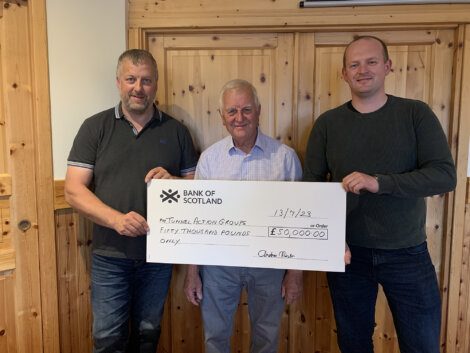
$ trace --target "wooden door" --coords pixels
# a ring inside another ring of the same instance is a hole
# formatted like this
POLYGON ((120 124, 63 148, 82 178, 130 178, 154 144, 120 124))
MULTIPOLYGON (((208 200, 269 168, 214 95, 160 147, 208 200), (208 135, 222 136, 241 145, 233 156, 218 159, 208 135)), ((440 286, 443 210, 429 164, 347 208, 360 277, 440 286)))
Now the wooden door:
MULTIPOLYGON (((218 90, 229 79, 238 77, 250 80, 259 89, 262 107, 261 128, 267 133, 294 147, 303 157, 308 136, 315 119, 323 112, 350 99, 349 87, 341 79, 342 56, 345 46, 355 35, 364 33, 341 32, 322 33, 250 34, 200 34, 150 35, 147 45, 158 60, 160 75, 160 85, 157 97, 159 105, 189 126, 199 151, 226 135, 217 112, 218 90)), ((412 31, 384 31, 367 33, 383 38, 389 45, 393 69, 386 82, 386 91, 391 94, 423 100, 434 109, 447 135, 450 129, 453 100, 452 91, 455 35, 453 30, 416 30, 412 31)), ((333 314, 326 279, 324 273, 306 272, 305 277, 305 289, 302 301, 287 308, 283 320, 279 352, 338 352, 333 314)), ((166 318, 166 329, 160 351, 186 352, 190 346, 192 352, 202 352, 202 336, 199 310, 187 304, 182 291, 184 274, 178 265, 175 270, 166 318)), ((448 270, 442 260, 448 258, 449 230, 446 225, 447 197, 436 196, 427 199, 428 209, 427 231, 430 250, 440 282, 444 305, 442 312, 446 312, 446 288, 448 270)), ((390 313, 382 292, 378 298, 376 318, 377 325, 374 337, 376 352, 398 352, 398 345, 390 313)), ((249 352, 248 319, 244 297, 242 297, 241 309, 237 312, 232 352, 249 352)))
POLYGON ((185 123, 191 129, 197 148, 201 151, 227 134, 218 114, 218 94, 221 87, 230 79, 239 78, 249 80, 257 89, 262 107, 260 121, 262 131, 287 143, 291 141, 293 77, 293 34, 281 34, 260 33, 256 34, 205 34, 195 35, 187 34, 154 36, 149 39, 149 49, 157 59, 160 75, 160 82, 156 100, 163 109, 185 123))
MULTIPOLYGON (((386 92, 394 95, 417 99, 427 102, 438 117, 447 136, 451 127, 453 67, 455 42, 453 30, 419 30, 418 31, 358 32, 302 34, 300 38, 300 48, 305 53, 300 55, 299 67, 305 68, 304 75, 299 75, 299 108, 298 123, 299 149, 304 153, 309 132, 314 120, 323 112, 350 100, 349 86, 341 79, 342 59, 345 46, 353 39, 354 35, 371 34, 379 37, 389 44, 389 52, 392 63, 392 71, 386 79, 386 92)), ((305 293, 315 293, 314 298, 305 298, 305 302, 295 307, 297 314, 306 317, 305 324, 298 324, 298 331, 314 332, 314 351, 323 351, 338 352, 332 311, 330 302, 325 275, 311 273, 306 279, 305 293)), ((443 296, 443 312, 446 313, 446 288, 448 280, 444 271, 446 264, 441 261, 449 256, 444 254, 448 245, 448 239, 450 228, 446 227, 446 217, 447 199, 443 195, 427 198, 427 223, 426 227, 430 252, 440 283, 441 292, 443 296)), ((398 352, 398 345, 392 319, 382 291, 377 301, 376 322, 374 341, 376 352, 398 352)), ((312 350, 310 337, 303 334, 296 351, 306 352, 308 347, 312 350)))
POLYGON ((58 352, 58 328, 53 211, 52 165, 47 62, 47 49, 45 45, 45 2, 41 0, 28 5, 25 1, 0 2, 3 11, 0 17, 0 293, 0 353, 11 353, 58 352))
MULTIPOLYGON (((230 79, 241 78, 250 81, 257 89, 261 104, 260 126, 263 132, 288 144, 292 144, 294 55, 294 34, 258 33, 256 34, 191 34, 157 35, 149 37, 149 48, 156 58, 159 66, 160 81, 157 96, 158 105, 164 110, 187 125, 191 131, 197 149, 201 151, 228 134, 223 126, 218 110, 219 89, 230 79)), ((172 333, 163 336, 172 338, 160 344, 160 351, 187 352, 197 353, 203 351, 201 323, 198 309, 187 303, 182 291, 184 275, 182 266, 176 266, 174 279, 172 283, 167 319, 171 321, 172 333)), ((247 352, 249 348, 249 327, 245 294, 243 294, 235 325, 235 334, 232 341, 234 352, 247 352)))

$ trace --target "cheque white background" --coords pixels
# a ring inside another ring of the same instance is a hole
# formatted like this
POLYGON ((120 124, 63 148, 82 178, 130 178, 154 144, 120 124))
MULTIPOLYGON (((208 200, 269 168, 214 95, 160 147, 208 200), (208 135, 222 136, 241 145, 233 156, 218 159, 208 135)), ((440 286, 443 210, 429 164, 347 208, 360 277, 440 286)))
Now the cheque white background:
POLYGON ((270 181, 240 181, 180 180, 153 180, 148 186, 148 212, 147 217, 150 228, 147 240, 147 261, 153 262, 279 268, 330 271, 344 271, 345 218, 346 214, 346 194, 339 183, 284 182, 270 181), (198 203, 199 199, 205 200, 220 199, 222 203, 198 203), (319 236, 320 232, 314 233, 319 229, 327 230, 328 236, 327 240, 319 236), (202 196, 186 196, 189 190, 196 194, 202 190, 202 196), (217 235, 201 234, 188 234, 192 232, 213 232, 217 235), (190 200, 195 203, 185 203, 185 198, 190 200), (195 218, 202 224, 194 224, 195 218), (326 228, 318 228, 317 225, 325 225, 326 228), (241 220, 247 225, 239 225, 241 220), (277 233, 283 236, 270 236, 277 233))

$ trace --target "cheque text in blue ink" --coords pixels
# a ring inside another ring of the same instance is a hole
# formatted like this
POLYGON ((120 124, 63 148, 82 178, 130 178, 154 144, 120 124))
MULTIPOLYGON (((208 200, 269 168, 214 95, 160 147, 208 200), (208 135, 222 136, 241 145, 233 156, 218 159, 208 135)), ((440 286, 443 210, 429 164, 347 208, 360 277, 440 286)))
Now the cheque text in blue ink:
POLYGON ((163 224, 173 224, 178 225, 176 224, 189 225, 202 225, 225 226, 246 226, 248 221, 240 219, 219 218, 221 219, 208 219, 196 217, 193 219, 181 219, 174 217, 166 217, 161 219, 160 217, 159 222, 163 224))
POLYGON ((279 208, 274 211, 273 217, 286 218, 312 218, 312 213, 310 210, 306 210, 301 208, 291 208, 287 207, 285 208, 279 208))
POLYGON ((270 226, 272 227, 268 227, 268 237, 285 238, 296 238, 305 239, 328 240, 328 229, 324 228, 316 227, 309 228, 291 227, 274 227, 270 226))

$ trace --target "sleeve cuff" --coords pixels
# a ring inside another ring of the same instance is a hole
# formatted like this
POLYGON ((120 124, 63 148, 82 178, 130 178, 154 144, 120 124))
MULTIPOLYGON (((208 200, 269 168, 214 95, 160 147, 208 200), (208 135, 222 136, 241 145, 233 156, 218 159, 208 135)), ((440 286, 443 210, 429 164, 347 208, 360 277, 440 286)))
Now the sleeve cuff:
POLYGON ((389 175, 375 174, 374 176, 376 179, 378 183, 379 187, 378 194, 388 194, 392 193, 394 184, 392 179, 389 175))

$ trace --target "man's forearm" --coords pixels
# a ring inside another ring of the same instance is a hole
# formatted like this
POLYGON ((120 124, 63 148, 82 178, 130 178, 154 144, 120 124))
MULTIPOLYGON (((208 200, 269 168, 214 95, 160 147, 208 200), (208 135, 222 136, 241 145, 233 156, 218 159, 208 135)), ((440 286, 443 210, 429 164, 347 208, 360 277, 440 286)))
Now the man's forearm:
POLYGON ((65 199, 73 208, 95 223, 110 228, 114 228, 115 219, 122 213, 106 205, 94 194, 85 186, 79 186, 69 187, 65 186, 65 199))

